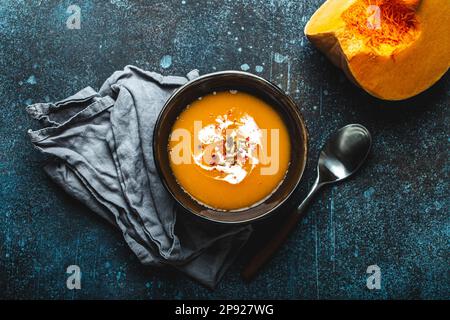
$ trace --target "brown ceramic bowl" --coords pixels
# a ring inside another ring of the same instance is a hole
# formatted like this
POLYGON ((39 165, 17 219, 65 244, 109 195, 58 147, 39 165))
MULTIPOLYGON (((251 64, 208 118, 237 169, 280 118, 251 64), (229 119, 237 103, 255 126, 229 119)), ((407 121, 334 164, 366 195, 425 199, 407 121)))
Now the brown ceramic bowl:
POLYGON ((205 219, 221 223, 246 223, 267 216, 282 205, 294 191, 299 183, 304 171, 307 157, 308 139, 307 130, 302 116, 293 100, 278 87, 265 79, 249 73, 237 71, 223 71, 204 75, 187 83, 178 89, 169 99, 164 106, 155 125, 153 140, 154 159, 158 172, 165 187, 172 196, 185 210, 205 219), (227 212, 215 210, 202 205, 190 197, 178 184, 170 166, 168 148, 169 137, 173 125, 176 119, 186 106, 199 97, 204 96, 213 92, 214 91, 237 90, 249 93, 264 100, 276 110, 284 120, 289 132, 291 143, 291 159, 286 177, 273 194, 260 204, 238 211, 227 212))

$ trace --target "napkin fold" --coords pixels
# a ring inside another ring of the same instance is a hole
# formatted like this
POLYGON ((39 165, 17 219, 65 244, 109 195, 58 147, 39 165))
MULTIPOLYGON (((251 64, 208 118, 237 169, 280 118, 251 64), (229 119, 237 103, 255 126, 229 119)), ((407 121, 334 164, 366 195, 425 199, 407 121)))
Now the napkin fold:
POLYGON ((32 144, 40 151, 50 156, 50 161, 43 167, 47 174, 65 191, 120 229, 126 242, 143 264, 155 266, 171 265, 210 288, 214 288, 249 237, 252 231, 250 226, 234 226, 210 224, 181 211, 165 190, 155 168, 152 146, 153 130, 159 113, 165 102, 176 89, 191 79, 198 77, 198 70, 193 70, 186 77, 164 76, 154 72, 148 72, 133 66, 126 66, 123 71, 118 71, 108 78, 98 92, 88 87, 61 101, 54 103, 37 103, 27 107, 28 115, 42 122, 45 128, 28 132, 32 144))

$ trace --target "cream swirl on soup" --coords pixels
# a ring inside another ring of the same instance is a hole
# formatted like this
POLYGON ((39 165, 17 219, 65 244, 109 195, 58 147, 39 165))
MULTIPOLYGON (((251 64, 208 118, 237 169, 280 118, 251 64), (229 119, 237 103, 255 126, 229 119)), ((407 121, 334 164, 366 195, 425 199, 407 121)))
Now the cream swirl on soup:
POLYGON ((258 155, 258 148, 262 148, 262 134, 260 129, 251 115, 245 114, 235 121, 230 117, 231 111, 227 114, 218 116, 213 124, 209 124, 199 130, 197 136, 197 147, 193 154, 193 158, 197 166, 205 170, 210 171, 217 170, 220 174, 214 177, 217 180, 222 180, 232 184, 237 184, 243 181, 248 174, 254 169, 259 162, 258 155))

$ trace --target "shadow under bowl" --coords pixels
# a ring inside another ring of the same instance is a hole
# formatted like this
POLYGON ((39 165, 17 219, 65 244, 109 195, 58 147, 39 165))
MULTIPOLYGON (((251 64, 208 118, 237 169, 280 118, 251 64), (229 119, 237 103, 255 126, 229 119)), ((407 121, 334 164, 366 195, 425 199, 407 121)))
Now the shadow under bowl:
POLYGON ((167 190, 180 206, 190 213, 214 222, 235 224, 252 222, 269 215, 282 205, 292 194, 300 182, 305 168, 308 150, 308 134, 304 120, 294 101, 278 87, 265 79, 249 73, 238 71, 222 71, 204 75, 187 83, 174 92, 165 104, 158 118, 154 129, 153 140, 153 148, 155 164, 163 184, 167 190), (180 114, 188 105, 198 98, 213 93, 226 90, 236 90, 248 93, 263 100, 275 109, 283 120, 289 132, 291 149, 291 155, 289 167, 285 178, 274 192, 262 202, 254 206, 237 211, 231 211, 215 210, 197 202, 180 187, 171 169, 168 148, 169 139, 173 125, 180 114))

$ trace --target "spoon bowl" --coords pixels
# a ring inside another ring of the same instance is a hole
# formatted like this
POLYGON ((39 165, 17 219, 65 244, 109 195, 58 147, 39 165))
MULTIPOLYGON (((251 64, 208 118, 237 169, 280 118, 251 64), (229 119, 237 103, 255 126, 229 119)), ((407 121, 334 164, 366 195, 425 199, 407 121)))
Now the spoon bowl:
POLYGON ((330 183, 340 181, 350 176, 358 170, 367 157, 371 148, 372 140, 370 132, 363 126, 359 124, 350 124, 342 128, 332 135, 320 153, 317 170, 320 184, 330 183))

